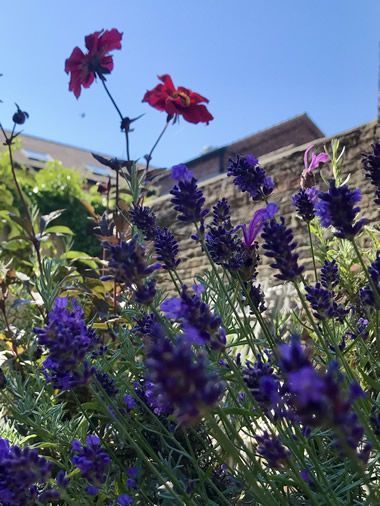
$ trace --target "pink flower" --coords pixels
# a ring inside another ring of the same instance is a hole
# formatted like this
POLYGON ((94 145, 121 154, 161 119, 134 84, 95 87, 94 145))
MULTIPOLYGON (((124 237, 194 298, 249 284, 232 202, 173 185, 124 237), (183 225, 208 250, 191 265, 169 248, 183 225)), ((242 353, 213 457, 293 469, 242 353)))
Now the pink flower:
POLYGON ((311 145, 305 152, 304 156, 304 160, 305 170, 308 172, 310 172, 312 168, 317 168, 319 164, 319 163, 328 161, 328 157, 327 154, 323 153, 316 155, 312 151, 311 155, 312 157, 311 162, 308 166, 308 154, 310 150, 315 146, 311 145))
POLYGON ((255 212, 247 229, 246 224, 238 225, 235 230, 238 230, 240 227, 243 231, 244 241, 246 246, 251 246, 254 241, 264 226, 264 222, 268 219, 272 219, 278 211, 278 206, 274 203, 270 203, 266 208, 260 209, 255 212))
POLYGON ((121 49, 121 41, 123 34, 114 29, 107 31, 101 30, 85 37, 85 45, 89 52, 85 55, 79 47, 75 47, 71 55, 65 62, 65 73, 71 73, 69 86, 69 90, 73 92, 77 99, 81 92, 81 86, 88 88, 97 76, 104 79, 104 74, 109 74, 113 69, 113 57, 108 54, 111 50, 121 49))

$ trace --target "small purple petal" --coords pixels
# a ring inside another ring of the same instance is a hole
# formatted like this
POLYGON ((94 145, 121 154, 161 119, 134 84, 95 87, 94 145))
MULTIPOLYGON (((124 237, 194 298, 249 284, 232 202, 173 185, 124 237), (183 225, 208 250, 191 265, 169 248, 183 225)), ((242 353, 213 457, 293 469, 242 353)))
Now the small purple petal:
POLYGON ((160 307, 161 311, 163 311, 165 314, 167 318, 171 318, 175 319, 183 316, 184 315, 183 311, 183 304, 181 300, 182 299, 175 298, 171 298, 173 299, 168 299, 163 302, 160 307))
POLYGON ((180 164, 172 167, 170 177, 175 180, 178 181, 186 181, 191 180, 194 175, 194 173, 188 169, 186 165, 182 164, 180 164))

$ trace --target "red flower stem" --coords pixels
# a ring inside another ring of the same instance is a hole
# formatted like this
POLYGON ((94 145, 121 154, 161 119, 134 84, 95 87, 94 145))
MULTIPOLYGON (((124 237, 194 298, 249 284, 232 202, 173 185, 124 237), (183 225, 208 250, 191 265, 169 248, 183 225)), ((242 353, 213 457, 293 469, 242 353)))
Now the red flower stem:
POLYGON ((157 140, 156 141, 147 157, 147 161, 145 170, 148 171, 149 165, 153 152, 164 134, 172 118, 170 116, 170 119, 166 122, 165 126, 161 132, 157 140))
POLYGON ((5 145, 7 145, 9 154, 12 174, 16 188, 24 208, 25 213, 27 218, 30 223, 31 227, 31 233, 32 237, 30 238, 37 254, 37 258, 41 275, 43 275, 42 263, 40 253, 40 244, 36 237, 33 224, 29 210, 16 176, 15 168, 12 151, 12 143, 14 136, 14 132, 16 125, 15 123, 12 130, 11 136, 8 138, 1 124, 0 123, 0 127, 6 140, 5 141, 5 145))
MULTIPOLYGON (((104 78, 101 77, 101 81, 106 92, 117 112, 120 117, 120 118, 123 123, 124 118, 120 110, 112 96, 107 87, 105 83, 104 78)), ((126 142, 127 161, 129 162, 130 160, 129 147, 129 143, 128 128, 125 128, 126 142)))

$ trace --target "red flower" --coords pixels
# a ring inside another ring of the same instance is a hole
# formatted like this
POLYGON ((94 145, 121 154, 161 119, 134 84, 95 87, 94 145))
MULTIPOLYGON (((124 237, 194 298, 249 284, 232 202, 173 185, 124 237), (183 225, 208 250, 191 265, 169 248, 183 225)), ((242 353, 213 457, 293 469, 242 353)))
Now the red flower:
POLYGON ((182 115, 186 121, 196 124, 200 122, 204 122, 208 124, 213 118, 206 107, 201 102, 209 102, 206 98, 184 87, 175 88, 171 78, 168 74, 157 77, 164 83, 157 85, 152 91, 147 91, 143 98, 142 102, 147 102, 153 107, 161 111, 166 111, 168 115, 173 116, 178 115, 182 115))
POLYGON ((85 45, 89 52, 85 55, 79 47, 75 47, 70 57, 65 61, 65 72, 71 74, 69 90, 74 92, 74 95, 78 98, 81 92, 81 86, 88 88, 92 83, 97 75, 100 77, 113 71, 113 57, 107 53, 115 49, 121 49, 121 40, 123 34, 114 29, 108 31, 99 31, 85 37, 85 45))

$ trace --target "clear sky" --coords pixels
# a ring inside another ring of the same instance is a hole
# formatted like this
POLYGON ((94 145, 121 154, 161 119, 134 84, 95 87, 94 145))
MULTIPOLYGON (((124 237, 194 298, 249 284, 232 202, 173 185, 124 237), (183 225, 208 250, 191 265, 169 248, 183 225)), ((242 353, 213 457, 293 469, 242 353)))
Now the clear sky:
POLYGON ((0 120, 5 127, 10 127, 15 101, 31 115, 24 127, 24 133, 120 157, 125 157, 124 138, 119 129, 119 120, 100 83, 94 83, 90 89, 84 90, 78 100, 68 90, 69 77, 64 73, 64 62, 75 46, 84 47, 84 36, 98 30, 116 28, 124 33, 121 51, 113 51, 115 67, 107 82, 124 115, 131 117, 146 113, 135 125, 135 130, 131 135, 131 156, 136 159, 148 152, 165 123, 166 115, 140 102, 145 92, 158 84, 156 75, 170 73, 175 85, 187 87, 210 99, 209 108, 215 119, 208 125, 193 125, 183 121, 169 128, 154 154, 152 165, 165 167, 197 157, 206 146, 219 147, 306 111, 326 135, 332 135, 376 118, 379 63, 380 3, 376 0, 198 0, 184 2, 176 0, 19 0, 2 2, 0 40, 1 46, 0 77, 0 120))

